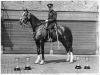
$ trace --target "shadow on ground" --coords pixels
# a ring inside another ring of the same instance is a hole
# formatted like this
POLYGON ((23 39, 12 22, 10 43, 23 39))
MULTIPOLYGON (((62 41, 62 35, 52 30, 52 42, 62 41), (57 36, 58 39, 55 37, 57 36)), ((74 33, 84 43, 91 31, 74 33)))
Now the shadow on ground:
MULTIPOLYGON (((46 61, 45 60, 46 64, 51 63, 56 63, 67 62, 66 59, 60 59, 58 60, 50 60, 46 61)), ((73 63, 77 61, 75 60, 73 60, 73 63)))

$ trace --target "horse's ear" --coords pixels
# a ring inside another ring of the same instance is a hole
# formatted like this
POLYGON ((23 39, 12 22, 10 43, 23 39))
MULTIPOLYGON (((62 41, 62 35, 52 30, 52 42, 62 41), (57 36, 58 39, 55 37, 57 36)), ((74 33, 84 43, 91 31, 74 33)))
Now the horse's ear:
POLYGON ((29 11, 27 9, 26 7, 26 11, 29 11))
POLYGON ((27 14, 28 12, 27 7, 26 9, 27 14))
POLYGON ((23 9, 24 13, 26 10, 27 9, 23 9))
POLYGON ((24 11, 25 12, 29 13, 28 12, 27 7, 24 11))

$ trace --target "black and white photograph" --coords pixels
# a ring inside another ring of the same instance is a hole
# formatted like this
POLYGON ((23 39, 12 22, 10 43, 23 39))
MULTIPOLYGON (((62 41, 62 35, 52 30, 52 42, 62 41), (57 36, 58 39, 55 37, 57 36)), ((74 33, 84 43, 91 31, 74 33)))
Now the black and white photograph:
POLYGON ((98 74, 99 72, 99 0, 47 0, 36 0, 38 1, 26 0, 28 1, 23 0, 13 1, 15 0, 9 1, 3 0, 5 1, 1 1, 1 65, 1 74, 82 74, 87 73, 89 74, 94 73, 98 74))

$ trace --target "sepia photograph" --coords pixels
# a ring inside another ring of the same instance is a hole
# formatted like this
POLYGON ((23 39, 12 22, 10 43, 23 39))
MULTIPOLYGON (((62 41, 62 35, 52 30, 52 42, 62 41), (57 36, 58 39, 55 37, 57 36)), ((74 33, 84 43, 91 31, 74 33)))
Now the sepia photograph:
POLYGON ((87 73, 89 74, 94 73, 98 74, 99 72, 99 0, 52 0, 44 1, 46 0, 28 1, 20 0, 16 1, 12 0, 14 1, 1 1, 1 65, 1 74, 72 74, 70 73, 79 74, 87 73))

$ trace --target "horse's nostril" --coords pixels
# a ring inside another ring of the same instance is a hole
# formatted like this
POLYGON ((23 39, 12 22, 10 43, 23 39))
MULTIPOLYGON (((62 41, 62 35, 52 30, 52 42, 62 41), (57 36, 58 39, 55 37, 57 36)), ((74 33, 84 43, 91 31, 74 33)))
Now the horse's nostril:
POLYGON ((19 21, 19 24, 22 25, 22 23, 23 22, 19 21))

